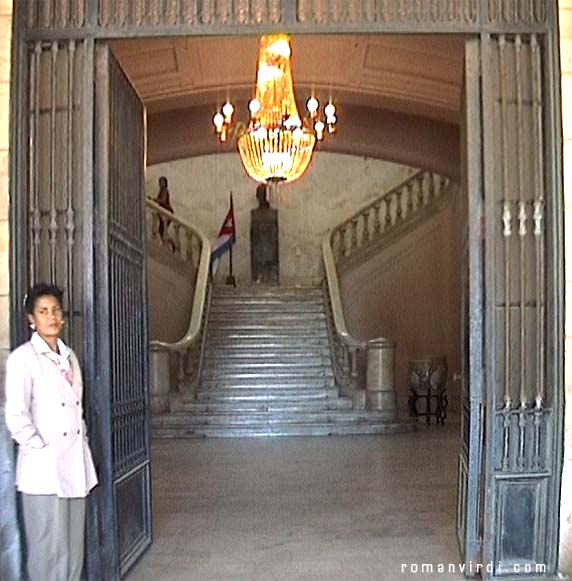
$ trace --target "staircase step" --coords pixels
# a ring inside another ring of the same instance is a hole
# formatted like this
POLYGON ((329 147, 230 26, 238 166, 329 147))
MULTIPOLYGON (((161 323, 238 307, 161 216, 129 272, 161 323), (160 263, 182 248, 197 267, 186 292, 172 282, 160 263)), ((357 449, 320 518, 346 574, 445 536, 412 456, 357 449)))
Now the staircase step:
POLYGON ((318 287, 288 287, 284 286, 276 287, 246 286, 233 288, 225 286, 213 286, 213 297, 219 298, 226 297, 264 297, 264 296, 285 298, 291 296, 301 297, 318 296, 322 296, 322 290, 318 287))
POLYGON ((205 415, 199 413, 185 412, 176 412, 153 418, 153 427, 183 427, 189 425, 214 425, 243 426, 251 424, 257 425, 294 424, 346 423, 351 422, 361 423, 370 421, 387 420, 392 418, 391 413, 354 412, 346 410, 321 410, 323 411, 293 413, 289 411, 281 412, 256 411, 247 413, 227 412, 222 412, 205 415))
POLYGON ((260 321, 236 320, 221 322, 216 321, 209 323, 210 327, 206 333, 216 335, 217 333, 240 332, 262 332, 266 333, 277 332, 291 332, 297 336, 302 332, 311 333, 327 331, 326 322, 325 318, 321 320, 300 319, 269 321, 264 320, 260 321))
POLYGON ((245 335, 233 333, 228 335, 222 335, 218 337, 207 336, 205 356, 207 356, 211 348, 217 350, 222 350, 227 352, 257 350, 261 352, 277 350, 284 351, 289 350, 294 351, 307 348, 325 350, 329 353, 329 339, 325 336, 318 337, 314 335, 307 337, 300 337, 294 339, 290 337, 272 337, 245 335))
POLYGON ((292 402, 294 399, 299 402, 306 402, 331 398, 335 398, 339 395, 336 389, 323 389, 289 390, 287 389, 272 391, 268 389, 247 388, 238 390, 231 388, 219 388, 221 389, 199 391, 197 395, 197 401, 203 402, 292 402))
POLYGON ((327 329, 325 328, 318 333, 315 328, 306 329, 298 327, 294 328, 279 329, 275 327, 270 326, 266 328, 238 329, 218 329, 210 327, 207 331, 207 340, 213 339, 218 340, 223 339, 232 340, 236 342, 251 339, 277 341, 284 341, 299 346, 302 341, 317 341, 328 341, 327 329))
POLYGON ((255 346, 237 346, 219 347, 215 350, 209 350, 204 357, 204 361, 217 362, 227 360, 242 360, 245 362, 252 360, 263 362, 295 362, 304 358, 313 359, 317 359, 330 362, 330 354, 328 349, 318 346, 310 348, 306 347, 287 347, 275 343, 270 345, 266 344, 259 344, 255 346))
POLYGON ((215 376, 211 377, 204 377, 201 382, 199 392, 210 392, 221 389, 242 390, 254 389, 259 390, 268 390, 275 394, 281 391, 289 391, 293 392, 322 389, 335 389, 333 378, 313 377, 302 376, 295 378, 274 378, 270 376, 253 378, 251 377, 237 379, 233 376, 215 376))
POLYGON ((153 438, 173 438, 240 437, 297 436, 335 436, 358 435, 393 434, 415 431, 415 423, 406 422, 371 421, 373 422, 323 423, 298 423, 267 425, 253 424, 247 427, 235 426, 214 425, 155 428, 153 430, 153 438))
POLYGON ((260 402, 252 401, 231 401, 215 402, 191 400, 187 401, 183 400, 177 403, 177 409, 183 412, 201 413, 205 414, 228 413, 269 412, 310 413, 333 410, 352 410, 352 404, 350 398, 335 397, 316 400, 305 401, 291 400, 284 400, 260 402))
POLYGON ((280 377, 286 377, 302 373, 305 375, 325 375, 331 371, 324 367, 322 359, 318 357, 305 356, 290 358, 275 353, 276 358, 280 357, 282 360, 264 361, 255 360, 251 358, 244 361, 239 359, 227 360, 219 360, 216 364, 208 365, 213 361, 211 356, 205 359, 203 366, 203 377, 222 372, 226 374, 230 372, 239 376, 243 373, 253 374, 262 373, 276 375, 280 377))
POLYGON ((317 313, 307 313, 303 314, 297 313, 286 314, 277 313, 271 315, 259 316, 252 312, 250 315, 219 314, 215 313, 209 316, 209 324, 212 329, 244 327, 249 328, 265 328, 299 326, 305 328, 322 329, 326 321, 326 316, 322 313, 321 315, 317 313))
POLYGON ((223 313, 250 314, 254 313, 263 315, 280 313, 303 312, 315 313, 323 312, 323 301, 285 301, 275 300, 255 301, 248 299, 242 300, 231 300, 225 301, 216 300, 211 304, 210 313, 223 314, 223 313))

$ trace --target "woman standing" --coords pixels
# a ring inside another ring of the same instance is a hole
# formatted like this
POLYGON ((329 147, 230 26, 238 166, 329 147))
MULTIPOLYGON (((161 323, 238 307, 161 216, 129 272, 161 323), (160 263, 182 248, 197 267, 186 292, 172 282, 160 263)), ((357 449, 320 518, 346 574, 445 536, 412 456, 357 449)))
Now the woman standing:
POLYGON ((82 408, 82 383, 80 367, 73 351, 59 338, 63 325, 62 290, 53 285, 36 284, 26 298, 25 307, 30 326, 34 331, 30 341, 13 351, 7 360, 6 375, 6 399, 5 410, 7 427, 18 444, 16 484, 22 495, 23 518, 28 557, 27 568, 30 581, 66 581, 79 580, 83 566, 84 547, 85 499, 89 492, 98 482, 88 444, 82 408))
MULTIPOLYGON (((174 210, 170 202, 170 194, 168 188, 168 181, 166 177, 162 176, 158 178, 159 187, 159 191, 155 200, 156 203, 162 208, 174 214, 174 210)), ((163 240, 166 233, 168 237, 168 228, 171 221, 159 216, 159 226, 158 230, 160 238, 163 240)))

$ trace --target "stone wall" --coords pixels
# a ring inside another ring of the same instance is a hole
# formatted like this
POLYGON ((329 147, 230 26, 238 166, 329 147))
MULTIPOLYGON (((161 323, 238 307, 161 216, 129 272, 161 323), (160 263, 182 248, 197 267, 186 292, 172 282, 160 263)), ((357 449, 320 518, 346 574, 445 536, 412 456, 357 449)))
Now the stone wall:
POLYGON ((15 493, 13 467, 13 448, 4 423, 4 379, 5 361, 10 349, 9 298, 10 287, 9 274, 9 109, 12 24, 12 0, 0 0, 0 507, 0 580, 15 581, 20 578, 20 558, 19 535, 15 510, 15 493))
POLYGON ((560 18, 563 120, 564 154, 563 166, 564 170, 565 237, 565 276, 566 280, 565 347, 565 385, 566 399, 565 434, 565 459, 562 488, 560 568, 572 576, 572 415, 572 0, 559 0, 560 18))
MULTIPOLYGON (((282 285, 318 285, 323 277, 321 254, 321 241, 326 232, 411 174, 411 168, 401 165, 369 158, 330 153, 317 153, 305 176, 293 183, 281 186, 281 200, 271 200, 271 206, 279 209, 280 280, 282 285)), ((154 198, 158 192, 157 180, 162 174, 168 178, 172 204, 177 215, 200 229, 211 241, 215 240, 229 205, 229 193, 233 192, 237 239, 233 252, 234 270, 238 285, 250 285, 250 210, 258 206, 255 195, 256 183, 246 176, 237 154, 210 155, 158 164, 148 167, 146 178, 146 194, 154 198)), ((223 280, 228 271, 228 259, 223 257, 218 274, 219 280, 223 280)))
POLYGON ((461 372, 461 273, 462 247, 460 241, 463 231, 456 218, 457 200, 451 199, 440 212, 360 265, 341 275, 342 298, 348 328, 352 335, 365 340, 383 336, 396 341, 396 387, 401 414, 406 417, 409 388, 408 364, 410 360, 430 356, 446 356, 448 365, 447 386, 450 412, 460 412, 460 385, 457 378, 461 372))

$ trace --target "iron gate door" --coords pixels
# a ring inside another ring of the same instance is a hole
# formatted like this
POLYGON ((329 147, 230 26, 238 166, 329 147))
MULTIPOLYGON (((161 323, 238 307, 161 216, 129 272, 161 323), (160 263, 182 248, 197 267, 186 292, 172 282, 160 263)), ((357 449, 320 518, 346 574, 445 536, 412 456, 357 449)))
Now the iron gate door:
POLYGON ((466 576, 475 576, 477 572, 472 564, 479 563, 482 557, 482 498, 483 490, 482 465, 484 409, 483 404, 483 355, 482 350, 483 328, 483 283, 482 200, 480 90, 479 42, 476 38, 465 42, 465 63, 463 93, 464 125, 461 132, 462 168, 462 180, 466 203, 465 213, 466 217, 465 232, 462 328, 462 360, 461 385, 462 394, 461 436, 458 471, 456 530, 461 554, 464 563, 466 576))
POLYGON ((557 68, 554 62, 554 37, 540 34, 482 34, 481 41, 482 102, 485 236, 484 288, 485 310, 484 367, 486 378, 486 439, 484 517, 483 578, 493 578, 528 575, 555 576, 557 571, 559 486, 562 449, 562 331, 559 315, 562 311, 561 239, 560 217, 562 210, 557 181, 559 158, 556 133, 558 129, 557 68))
POLYGON ((97 570, 90 572, 90 578, 107 580, 122 577, 151 543, 151 534, 149 437, 147 300, 144 239, 144 183, 145 137, 144 108, 106 43, 95 46, 95 237, 97 336, 98 413, 101 433, 107 434, 108 447, 100 451, 100 470, 105 522, 101 524, 102 534, 91 540, 104 545, 94 549, 103 555, 97 570))

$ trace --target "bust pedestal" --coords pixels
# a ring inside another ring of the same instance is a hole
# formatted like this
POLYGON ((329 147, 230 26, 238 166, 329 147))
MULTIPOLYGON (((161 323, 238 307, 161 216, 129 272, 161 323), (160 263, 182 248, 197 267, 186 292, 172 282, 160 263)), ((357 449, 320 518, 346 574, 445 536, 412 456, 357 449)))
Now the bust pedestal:
POLYGON ((256 284, 275 285, 279 285, 279 257, 278 234, 278 211, 269 207, 259 207, 251 211, 250 241, 251 243, 251 280, 256 284))

